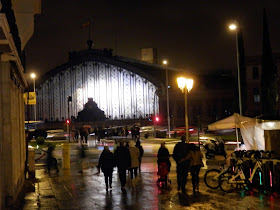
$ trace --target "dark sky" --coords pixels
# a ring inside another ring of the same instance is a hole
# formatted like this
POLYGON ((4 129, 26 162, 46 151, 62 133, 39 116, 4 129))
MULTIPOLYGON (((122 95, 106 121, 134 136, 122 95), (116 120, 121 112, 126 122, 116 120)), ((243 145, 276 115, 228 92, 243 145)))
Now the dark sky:
POLYGON ((198 72, 209 72, 219 69, 236 69, 236 54, 235 35, 227 29, 227 24, 233 20, 238 20, 243 29, 243 35, 246 55, 261 55, 262 45, 262 13, 265 6, 268 15, 271 45, 274 52, 280 52, 280 0, 199 0, 194 1, 184 0, 166 0, 162 1, 146 0, 137 1, 75 0, 42 0, 42 14, 35 17, 35 27, 33 36, 26 46, 27 72, 35 71, 40 75, 68 61, 68 51, 86 49, 86 41, 88 37, 87 29, 81 30, 81 25, 86 22, 89 17, 93 19, 92 32, 92 38, 95 43, 94 47, 99 49, 112 48, 115 55, 117 46, 117 55, 140 59, 140 48, 152 47, 157 48, 159 59, 168 58, 170 66, 198 72))

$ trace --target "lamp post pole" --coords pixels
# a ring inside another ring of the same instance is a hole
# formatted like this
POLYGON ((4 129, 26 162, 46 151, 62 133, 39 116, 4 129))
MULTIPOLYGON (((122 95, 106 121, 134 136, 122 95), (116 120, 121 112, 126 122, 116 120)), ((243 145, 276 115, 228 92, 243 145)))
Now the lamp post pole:
POLYGON ((186 134, 186 142, 189 143, 189 134, 188 130, 189 132, 188 119, 188 111, 187 107, 188 109, 187 102, 187 97, 188 91, 186 86, 185 88, 185 92, 184 96, 185 100, 185 120, 186 134))
POLYGON ((236 41, 236 47, 237 63, 237 69, 238 85, 239 102, 239 106, 240 116, 242 116, 242 111, 241 90, 240 73, 239 56, 239 52, 238 37, 239 25, 237 24, 230 24, 229 27, 230 30, 235 31, 236 41))
POLYGON ((241 89, 240 76, 240 72, 239 57, 239 53, 238 38, 238 30, 236 30, 236 43, 237 59, 237 67, 238 85, 239 101, 239 106, 240 116, 242 116, 242 109, 241 94, 241 89))
MULTIPOLYGON (((235 31, 236 41, 236 49, 237 53, 236 51, 237 59, 237 69, 238 85, 239 101, 239 106, 240 116, 242 116, 242 108, 241 95, 241 91, 240 76, 240 72, 239 57, 239 53, 238 38, 238 34, 239 26, 236 24, 231 24, 230 26, 229 24, 229 29, 235 31)), ((238 151, 239 149, 238 132, 237 127, 236 126, 237 147, 238 151)))
MULTIPOLYGON (((34 92, 36 98, 36 94, 35 81, 35 76, 33 79, 34 88, 34 92)), ((34 105, 34 116, 36 122, 36 102, 34 105)))
MULTIPOLYGON (((166 67, 166 92, 167 108, 167 113, 168 129, 168 137, 171 138, 170 131, 170 116, 169 101, 169 95, 168 80, 168 71, 166 67)), ((167 61, 165 60, 163 60, 163 64, 166 65, 167 65, 167 61)))
POLYGON ((31 75, 30 75, 33 80, 33 87, 35 96, 33 97, 35 97, 34 112, 34 119, 36 122, 36 91, 35 82, 36 74, 35 73, 31 73, 31 75))

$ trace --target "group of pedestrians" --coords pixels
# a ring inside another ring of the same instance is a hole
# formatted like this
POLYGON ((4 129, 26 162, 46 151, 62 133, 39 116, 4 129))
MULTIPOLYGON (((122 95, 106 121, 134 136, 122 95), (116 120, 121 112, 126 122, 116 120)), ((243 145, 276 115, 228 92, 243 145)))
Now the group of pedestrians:
MULTIPOLYGON (((174 148, 172 156, 176 163, 177 181, 177 191, 181 190, 182 192, 186 192, 186 188, 187 178, 189 170, 190 169, 192 177, 193 193, 195 193, 199 191, 199 173, 201 166, 203 166, 202 158, 203 158, 202 154, 199 147, 194 144, 189 144, 185 142, 186 139, 184 135, 181 139, 181 142, 177 143, 174 148)), ((165 146, 165 143, 161 143, 161 147, 159 148, 157 156, 158 158, 157 162, 159 166, 161 162, 166 162, 168 169, 170 173, 170 169, 171 163, 169 159, 170 155, 168 150, 165 146)))
POLYGON ((79 137, 80 135, 81 143, 83 143, 87 144, 88 140, 89 132, 89 128, 85 127, 81 127, 79 130, 77 129, 73 126, 71 132, 71 136, 73 141, 75 142, 79 142, 79 137))
POLYGON ((105 179, 106 191, 110 188, 112 188, 112 180, 113 168, 117 166, 119 178, 121 185, 121 190, 125 192, 127 173, 128 170, 130 172, 131 184, 134 189, 136 184, 136 180, 138 173, 141 169, 141 160, 143 153, 143 149, 138 139, 135 144, 134 140, 129 142, 129 147, 125 146, 124 142, 120 142, 113 154, 106 145, 102 153, 101 153, 97 167, 100 172, 100 168, 104 174, 105 179))
MULTIPOLYGON (((136 186, 136 182, 138 174, 141 170, 141 160, 144 151, 139 139, 135 142, 131 141, 126 145, 122 142, 115 148, 114 153, 110 151, 108 147, 104 145, 104 149, 100 156, 99 161, 97 167, 100 173, 100 168, 104 175, 105 179, 106 191, 110 188, 112 188, 112 180, 113 168, 117 167, 118 171, 118 175, 121 185, 121 190, 125 191, 126 184, 127 180, 127 171, 130 173, 131 185, 133 188, 136 186)), ((184 135, 180 142, 175 145, 172 156, 176 163, 177 181, 177 190, 179 191, 186 192, 186 186, 188 174, 189 170, 190 170, 192 178, 193 192, 194 194, 199 192, 199 173, 200 169, 203 165, 202 159, 203 157, 199 147, 192 143, 190 144, 185 142, 186 139, 184 135)), ((166 162, 169 173, 170 171, 171 163, 169 159, 170 154, 164 143, 162 143, 157 155, 158 159, 158 164, 162 162, 166 162)))
POLYGON ((199 191, 199 173, 200 169, 203 165, 202 159, 203 157, 199 147, 192 143, 190 144, 185 142, 186 139, 184 135, 180 142, 175 145, 172 157, 176 161, 177 183, 177 191, 182 190, 182 192, 186 192, 186 188, 187 178, 189 170, 190 168, 192 178, 193 192, 194 194, 199 191))

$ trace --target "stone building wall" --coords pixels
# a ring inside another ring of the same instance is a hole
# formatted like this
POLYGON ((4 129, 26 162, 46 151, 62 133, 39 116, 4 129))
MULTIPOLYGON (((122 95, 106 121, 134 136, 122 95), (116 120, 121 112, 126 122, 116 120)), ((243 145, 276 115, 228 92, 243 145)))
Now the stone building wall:
POLYGON ((27 84, 24 74, 24 69, 25 57, 22 51, 26 43, 30 38, 32 34, 34 18, 34 14, 38 14, 40 6, 40 0, 29 0, 25 1, 17 0, 0 0, 0 81, 0 209, 12 208, 21 190, 25 180, 26 141, 25 140, 24 121, 25 116, 23 94, 27 84))
POLYGON ((0 78, 1 102, 1 106, 0 117, 1 121, 0 125, 1 141, 0 164, 1 172, 1 176, 0 180, 1 184, 0 192, 1 198, 1 206, 4 207, 10 206, 14 201, 19 193, 23 185, 25 178, 24 170, 26 153, 25 152, 25 143, 24 120, 24 113, 23 92, 22 88, 20 89, 21 86, 17 86, 11 78, 11 63, 7 61, 3 62, 0 62, 0 70, 1 74, 0 78))

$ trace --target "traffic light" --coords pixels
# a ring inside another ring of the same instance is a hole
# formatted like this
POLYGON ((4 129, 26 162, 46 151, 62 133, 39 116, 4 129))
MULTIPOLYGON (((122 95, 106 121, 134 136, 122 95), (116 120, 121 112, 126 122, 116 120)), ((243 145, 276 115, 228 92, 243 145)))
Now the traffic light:
POLYGON ((159 120, 159 117, 156 117, 155 120, 157 122, 159 122, 160 118, 159 120))
POLYGON ((68 124, 70 124, 70 119, 67 119, 66 122, 68 124))

